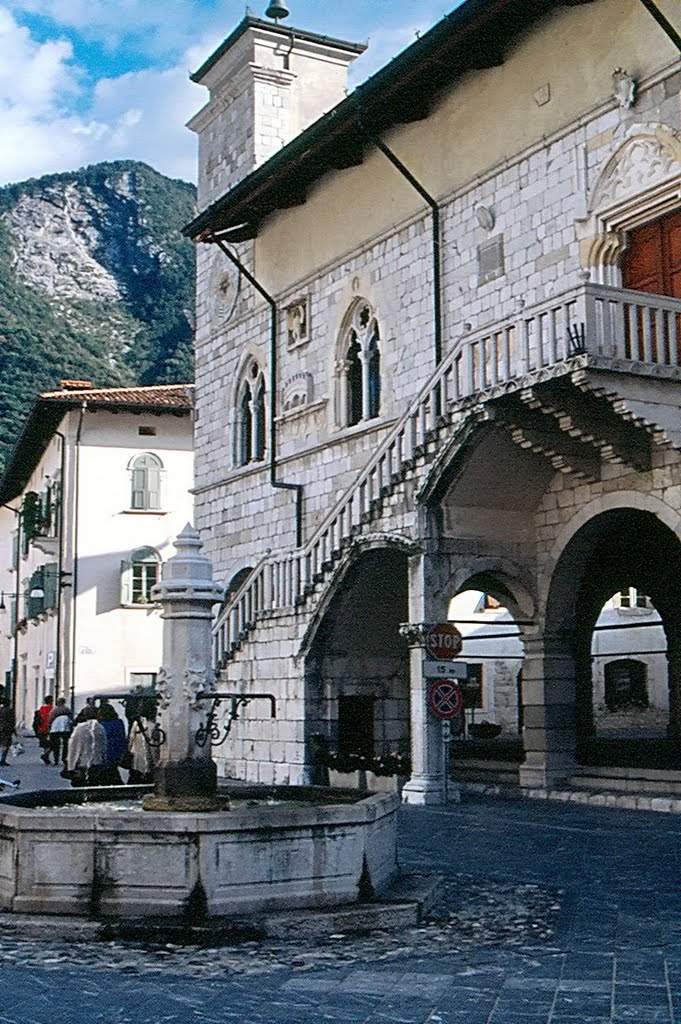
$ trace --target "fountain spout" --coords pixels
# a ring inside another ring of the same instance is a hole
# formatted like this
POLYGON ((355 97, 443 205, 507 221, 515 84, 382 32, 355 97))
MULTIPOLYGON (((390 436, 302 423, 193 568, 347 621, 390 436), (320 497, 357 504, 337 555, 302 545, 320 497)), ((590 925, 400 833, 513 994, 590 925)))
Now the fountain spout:
POLYGON ((223 805, 217 795, 217 768, 211 757, 211 744, 197 745, 196 737, 202 718, 200 694, 213 690, 215 675, 212 665, 212 607, 222 599, 223 591, 213 580, 211 562, 200 553, 202 545, 198 531, 188 523, 175 542, 176 554, 164 564, 162 579, 152 590, 152 599, 162 604, 163 634, 163 664, 157 680, 157 691, 160 697, 161 725, 168 739, 161 749, 156 775, 154 795, 145 799, 144 807, 151 810, 217 810, 223 805))

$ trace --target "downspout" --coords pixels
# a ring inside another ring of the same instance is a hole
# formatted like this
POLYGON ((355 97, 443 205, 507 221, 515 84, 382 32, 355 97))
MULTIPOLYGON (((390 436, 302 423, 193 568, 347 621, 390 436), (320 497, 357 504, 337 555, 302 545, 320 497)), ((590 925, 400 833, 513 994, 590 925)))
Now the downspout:
POLYGON ((437 202, 386 144, 366 127, 363 121, 363 116, 358 97, 357 108, 357 125, 371 143, 375 145, 425 201, 430 207, 432 214, 432 246, 433 280, 434 354, 435 365, 438 366, 442 358, 442 300, 441 277, 441 237, 440 208, 437 202))
POLYGON ((79 470, 81 437, 84 415, 87 409, 87 401, 83 400, 80 407, 80 413, 75 441, 73 493, 73 519, 72 572, 71 631, 71 642, 72 646, 71 655, 70 703, 72 713, 75 709, 76 650, 77 601, 78 595, 78 541, 79 519, 79 470))
POLYGON ((16 697, 18 686, 19 662, 19 631, 18 626, 19 620, 20 582, 21 556, 21 536, 23 513, 21 508, 16 509, 9 505, 2 503, 2 507, 11 511, 17 516, 17 556, 15 590, 15 608, 13 666, 12 677, 12 698, 11 702, 13 709, 16 709, 16 697))
POLYGON ((278 481, 277 476, 276 431, 278 371, 277 366, 277 347, 278 319, 276 302, 249 270, 218 235, 212 234, 206 239, 217 245, 221 250, 265 300, 270 308, 270 399, 269 450, 270 485, 276 489, 291 490, 296 492, 296 547, 302 547, 303 521, 303 485, 278 481))
POLYGON ((661 27, 666 34, 679 51, 681 51, 681 36, 675 29, 653 1, 654 0, 640 0, 643 5, 661 27))
POLYGON ((55 435, 61 439, 60 491, 59 500, 59 511, 57 527, 58 531, 57 595, 57 621, 55 659, 55 684, 54 688, 55 702, 58 695, 62 679, 61 666, 62 642, 62 591, 64 542, 63 537, 63 531, 64 517, 63 513, 65 477, 66 438, 62 431, 54 431, 55 435))

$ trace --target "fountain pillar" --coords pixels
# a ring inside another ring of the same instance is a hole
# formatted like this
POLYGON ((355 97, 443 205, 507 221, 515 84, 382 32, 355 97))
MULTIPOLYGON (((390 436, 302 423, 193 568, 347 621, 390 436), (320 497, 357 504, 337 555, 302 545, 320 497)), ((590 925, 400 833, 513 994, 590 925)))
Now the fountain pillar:
POLYGON ((161 724, 167 738, 160 750, 160 760, 156 775, 154 795, 145 798, 144 807, 151 810, 217 810, 222 805, 217 796, 217 768, 211 757, 210 742, 200 748, 195 741, 196 733, 207 713, 207 704, 196 699, 200 693, 214 689, 214 671, 212 665, 212 606, 223 598, 223 590, 213 581, 211 561, 199 553, 202 545, 198 531, 188 523, 175 542, 176 554, 163 565, 162 580, 152 589, 152 598, 163 606, 163 664, 157 680, 157 691, 160 697, 161 724))

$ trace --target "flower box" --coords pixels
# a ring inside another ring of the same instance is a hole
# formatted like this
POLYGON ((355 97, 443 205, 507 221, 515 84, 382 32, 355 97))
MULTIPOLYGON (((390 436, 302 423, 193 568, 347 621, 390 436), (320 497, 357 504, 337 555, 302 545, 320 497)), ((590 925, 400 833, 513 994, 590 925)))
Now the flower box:
POLYGON ((377 775, 368 769, 365 774, 366 778, 366 789, 371 792, 394 792, 400 794, 409 777, 406 775, 377 775))
POLYGON ((345 772, 339 771, 329 767, 329 786, 337 788, 351 788, 356 789, 360 787, 360 770, 345 772))

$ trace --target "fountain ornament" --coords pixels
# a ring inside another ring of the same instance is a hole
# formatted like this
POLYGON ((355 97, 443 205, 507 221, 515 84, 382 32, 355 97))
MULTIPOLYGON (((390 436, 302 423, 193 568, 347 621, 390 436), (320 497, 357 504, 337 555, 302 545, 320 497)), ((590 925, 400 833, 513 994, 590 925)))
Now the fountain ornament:
POLYGON ((395 794, 338 793, 322 787, 219 785, 210 746, 224 744, 242 709, 252 700, 267 700, 272 718, 277 710, 273 695, 219 690, 212 664, 211 607, 222 598, 222 589, 213 582, 210 560, 202 556, 198 532, 188 524, 176 540, 177 554, 165 563, 162 581, 153 589, 164 619, 163 664, 157 696, 161 713, 159 763, 153 795, 147 791, 143 803, 129 799, 136 787, 86 788, 0 797, 0 909, 21 913, 84 915, 96 918, 144 918, 202 913, 207 918, 246 913, 262 914, 278 909, 333 906, 356 902, 368 886, 379 889, 396 874, 396 817, 399 801, 395 794))

